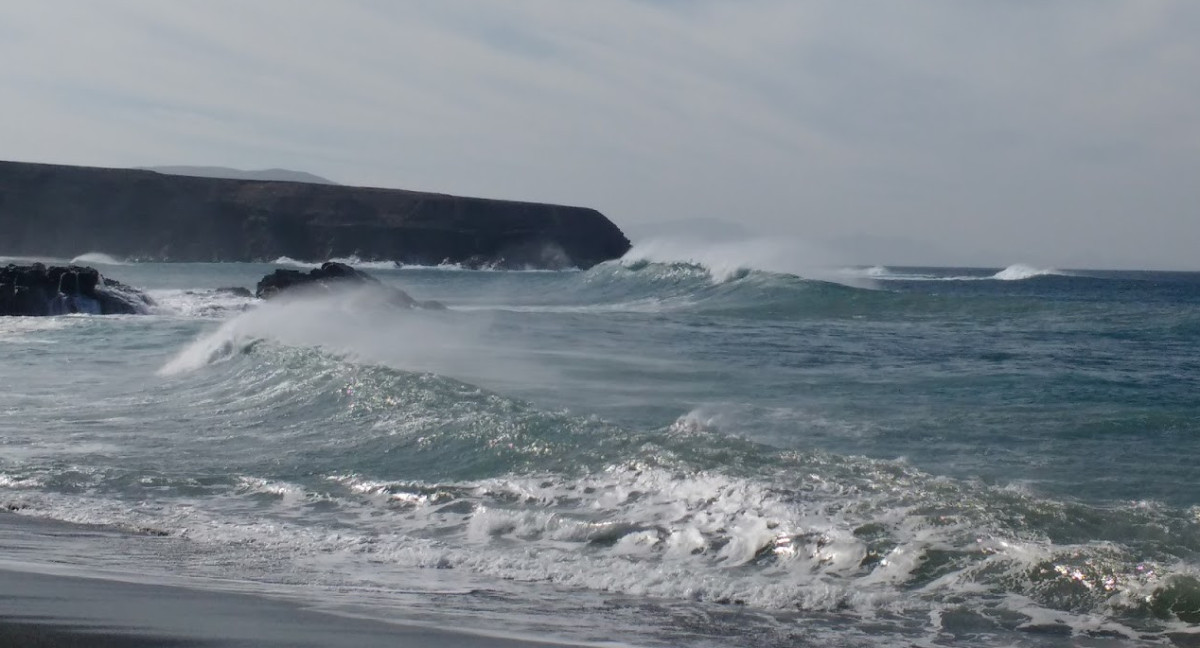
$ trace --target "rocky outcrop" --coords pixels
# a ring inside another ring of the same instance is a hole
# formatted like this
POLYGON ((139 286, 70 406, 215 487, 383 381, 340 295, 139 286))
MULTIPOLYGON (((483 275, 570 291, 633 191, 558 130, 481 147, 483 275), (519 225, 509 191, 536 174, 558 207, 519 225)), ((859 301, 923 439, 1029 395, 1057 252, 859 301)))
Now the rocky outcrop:
POLYGON ((166 175, 145 170, 93 168, 0 161, 0 254, 72 257, 86 251, 101 251, 117 257, 173 261, 270 261, 284 256, 305 261, 351 256, 413 264, 457 263, 469 266, 559 268, 588 266, 624 255, 630 242, 612 222, 593 209, 464 197, 400 190, 272 181, 222 179, 166 175))
POLYGON ((102 277, 95 268, 76 266, 45 266, 39 262, 26 266, 9 265, 0 269, 0 316, 45 316, 77 313, 98 314, 145 314, 154 303, 147 295, 122 283, 102 277))
POLYGON ((277 269, 271 274, 264 276, 257 284, 255 294, 258 298, 269 299, 285 292, 293 293, 301 291, 327 293, 348 288, 368 288, 377 292, 381 302, 406 308, 444 309, 445 305, 435 301, 420 301, 413 298, 402 290, 384 284, 374 277, 345 264, 336 262, 327 262, 318 267, 307 272, 291 269, 277 269))

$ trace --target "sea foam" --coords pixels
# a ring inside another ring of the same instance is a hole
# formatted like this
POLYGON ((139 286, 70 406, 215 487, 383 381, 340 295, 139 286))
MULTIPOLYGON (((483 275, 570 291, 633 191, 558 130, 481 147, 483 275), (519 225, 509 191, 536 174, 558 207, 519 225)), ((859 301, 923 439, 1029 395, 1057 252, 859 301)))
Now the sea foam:
POLYGON ((993 279, 1007 281, 1019 281, 1041 276, 1054 275, 1063 274, 1059 270, 1052 268, 1038 268, 1023 264, 1013 264, 999 271, 991 277, 993 279))
POLYGON ((100 252, 90 252, 76 256, 69 263, 77 265, 83 264, 88 265, 129 265, 128 261, 116 258, 108 254, 100 252))
POLYGON ((832 254, 799 239, 786 237, 756 238, 728 241, 712 241, 681 237, 650 239, 638 242, 621 258, 621 263, 629 265, 648 262, 693 264, 703 268, 715 283, 725 283, 743 278, 754 270, 848 284, 857 287, 873 287, 868 281, 838 271, 839 264, 832 254))

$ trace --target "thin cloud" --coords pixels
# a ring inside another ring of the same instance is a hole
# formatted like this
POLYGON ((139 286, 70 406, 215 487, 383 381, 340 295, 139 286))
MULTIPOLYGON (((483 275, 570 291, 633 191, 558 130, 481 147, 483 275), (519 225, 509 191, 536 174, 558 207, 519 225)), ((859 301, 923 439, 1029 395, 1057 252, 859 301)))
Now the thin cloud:
POLYGON ((755 230, 842 241, 861 235, 911 238, 955 250, 980 250, 979 263, 1028 262, 1064 265, 1064 255, 1097 264, 1126 256, 1148 265, 1196 266, 1188 241, 1200 240, 1192 179, 1200 166, 1200 125, 1191 108, 1200 100, 1199 4, 1152 0, 1096 6, 1082 0, 1047 3, 882 2, 643 2, 565 3, 552 0, 441 3, 233 1, 49 0, 0 6, 0 131, 7 158, 107 165, 186 164, 296 168, 348 182, 595 206, 628 227, 695 217, 735 221, 755 230))

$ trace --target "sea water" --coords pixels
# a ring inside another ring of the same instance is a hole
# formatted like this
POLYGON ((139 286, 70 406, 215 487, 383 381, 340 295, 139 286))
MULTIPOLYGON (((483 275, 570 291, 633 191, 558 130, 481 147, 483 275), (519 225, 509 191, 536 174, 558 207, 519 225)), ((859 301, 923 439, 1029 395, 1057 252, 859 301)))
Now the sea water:
POLYGON ((775 266, 658 258, 644 251, 582 272, 497 272, 373 265, 367 271, 419 298, 443 301, 448 311, 397 311, 360 292, 261 303, 217 289, 253 284, 279 264, 148 264, 91 256, 106 275, 149 291, 159 304, 150 316, 0 318, 0 503, 18 514, 90 525, 57 545, 26 547, 20 557, 124 578, 266 593, 349 614, 571 640, 647 646, 1025 646, 1195 643, 1200 634, 1200 273, 853 267, 810 275, 775 266))

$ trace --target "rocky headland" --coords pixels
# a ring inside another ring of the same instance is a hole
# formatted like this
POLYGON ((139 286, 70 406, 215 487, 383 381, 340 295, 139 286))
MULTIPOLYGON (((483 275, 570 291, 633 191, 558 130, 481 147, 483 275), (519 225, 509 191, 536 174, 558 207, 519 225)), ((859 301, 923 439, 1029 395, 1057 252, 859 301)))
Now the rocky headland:
POLYGON ((631 245, 623 233, 598 211, 587 208, 463 197, 412 191, 297 182, 194 177, 162 174, 147 170, 99 168, 0 161, 0 255, 40 255, 69 258, 86 251, 101 251, 114 256, 144 260, 192 262, 237 262, 270 261, 284 256, 308 262, 344 257, 432 265, 450 262, 470 267, 523 268, 585 268, 623 255, 631 245))

